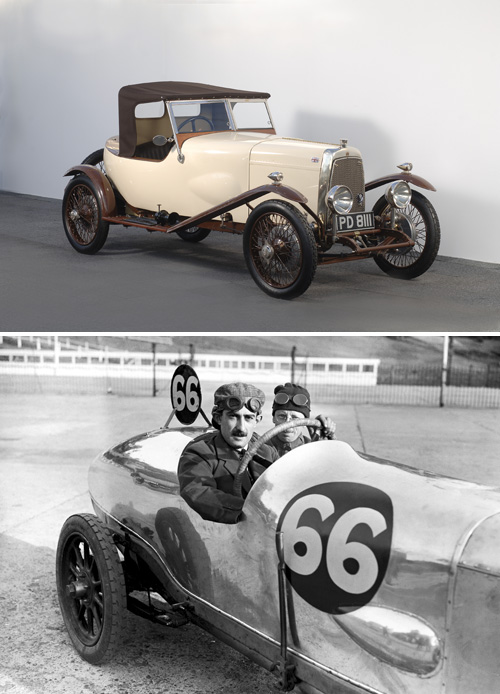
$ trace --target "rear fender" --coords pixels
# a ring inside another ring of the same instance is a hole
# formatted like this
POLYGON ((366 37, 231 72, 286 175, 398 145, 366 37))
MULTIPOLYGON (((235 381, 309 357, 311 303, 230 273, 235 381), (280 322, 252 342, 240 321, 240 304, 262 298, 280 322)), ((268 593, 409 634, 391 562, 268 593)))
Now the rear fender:
POLYGON ((365 184, 365 191, 369 191, 388 183, 399 180, 402 180, 419 187, 423 188, 427 190, 436 191, 436 189, 430 182, 419 176, 409 173, 396 173, 376 179, 365 184))
POLYGON ((73 167, 66 172, 63 176, 76 176, 84 174, 89 178, 94 185, 101 204, 102 213, 103 217, 109 217, 115 215, 117 211, 116 198, 112 187, 106 175, 99 169, 91 165, 86 165, 82 164, 73 167))

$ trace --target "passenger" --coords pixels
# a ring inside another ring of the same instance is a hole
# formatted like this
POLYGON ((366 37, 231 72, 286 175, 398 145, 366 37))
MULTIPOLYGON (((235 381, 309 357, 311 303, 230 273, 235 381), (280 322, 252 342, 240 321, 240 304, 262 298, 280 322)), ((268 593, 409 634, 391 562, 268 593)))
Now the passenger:
MULTIPOLYGON (((290 383, 277 386, 274 390, 275 395, 272 407, 273 421, 276 425, 289 421, 293 421, 310 417, 310 405, 311 401, 309 392, 302 386, 290 383)), ((319 414, 316 418, 322 423, 321 431, 317 429, 312 439, 304 432, 305 427, 297 427, 288 429, 276 435, 267 442, 274 447, 280 457, 291 450, 318 437, 320 434, 322 438, 334 439, 336 426, 332 419, 319 414)))
MULTIPOLYGON (((214 405, 212 411, 212 423, 216 430, 207 432, 190 442, 181 454, 178 470, 180 493, 187 503, 205 519, 225 523, 237 523, 241 516, 244 499, 232 493, 233 485, 239 464, 249 446, 258 437, 254 432, 256 425, 262 420, 262 410, 265 400, 264 392, 252 385, 243 383, 231 383, 219 387, 214 394, 214 405)), ((245 497, 255 479, 271 464, 279 457, 276 449, 264 444, 252 458, 242 481, 242 492, 245 497)))

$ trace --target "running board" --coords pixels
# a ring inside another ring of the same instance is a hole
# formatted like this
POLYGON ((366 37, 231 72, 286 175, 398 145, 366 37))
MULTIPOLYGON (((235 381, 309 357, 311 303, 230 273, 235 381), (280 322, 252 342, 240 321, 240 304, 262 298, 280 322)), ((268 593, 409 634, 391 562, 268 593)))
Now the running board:
POLYGON ((314 215, 307 205, 307 198, 293 188, 279 184, 267 184, 245 192, 199 214, 184 219, 173 225, 158 224, 155 219, 137 217, 117 216, 103 216, 103 220, 111 223, 144 228, 148 230, 160 230, 167 233, 188 229, 194 226, 207 222, 236 208, 249 203, 267 194, 272 194, 300 204, 308 212, 314 215))
POLYGON ((189 620, 183 613, 185 610, 183 604, 176 605, 170 608, 165 607, 160 608, 151 602, 144 602, 138 598, 127 595, 127 609, 131 612, 148 620, 168 627, 176 628, 188 624, 189 620))
POLYGON ((159 226, 157 221, 153 218, 136 216, 130 216, 128 217, 122 217, 120 222, 124 225, 132 225, 130 226, 141 225, 147 227, 154 227, 159 226))

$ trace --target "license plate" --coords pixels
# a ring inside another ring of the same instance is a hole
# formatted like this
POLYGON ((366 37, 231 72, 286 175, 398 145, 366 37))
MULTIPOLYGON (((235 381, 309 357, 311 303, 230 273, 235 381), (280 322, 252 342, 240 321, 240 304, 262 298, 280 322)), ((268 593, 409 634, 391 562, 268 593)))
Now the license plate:
POLYGON ((336 232, 342 232, 363 230, 367 230, 375 228, 373 212, 365 212, 361 213, 354 213, 342 215, 335 215, 336 225, 336 232))

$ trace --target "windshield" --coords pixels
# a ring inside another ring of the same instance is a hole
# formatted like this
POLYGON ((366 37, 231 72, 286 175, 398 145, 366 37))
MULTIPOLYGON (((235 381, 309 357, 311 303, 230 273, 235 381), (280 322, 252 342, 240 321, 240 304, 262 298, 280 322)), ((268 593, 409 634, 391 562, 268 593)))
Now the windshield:
POLYGON ((245 101, 231 101, 231 107, 237 131, 238 130, 252 130, 273 129, 272 121, 265 101, 249 100, 245 101))
POLYGON ((232 130, 268 130, 273 129, 273 123, 265 100, 234 100, 230 102, 223 100, 171 102, 170 107, 177 134, 183 134, 217 132, 232 130))
POLYGON ((176 127, 178 133, 208 132, 215 131, 226 131, 231 129, 230 124, 230 119, 225 101, 219 101, 211 100, 204 102, 171 102, 171 108, 176 127))

